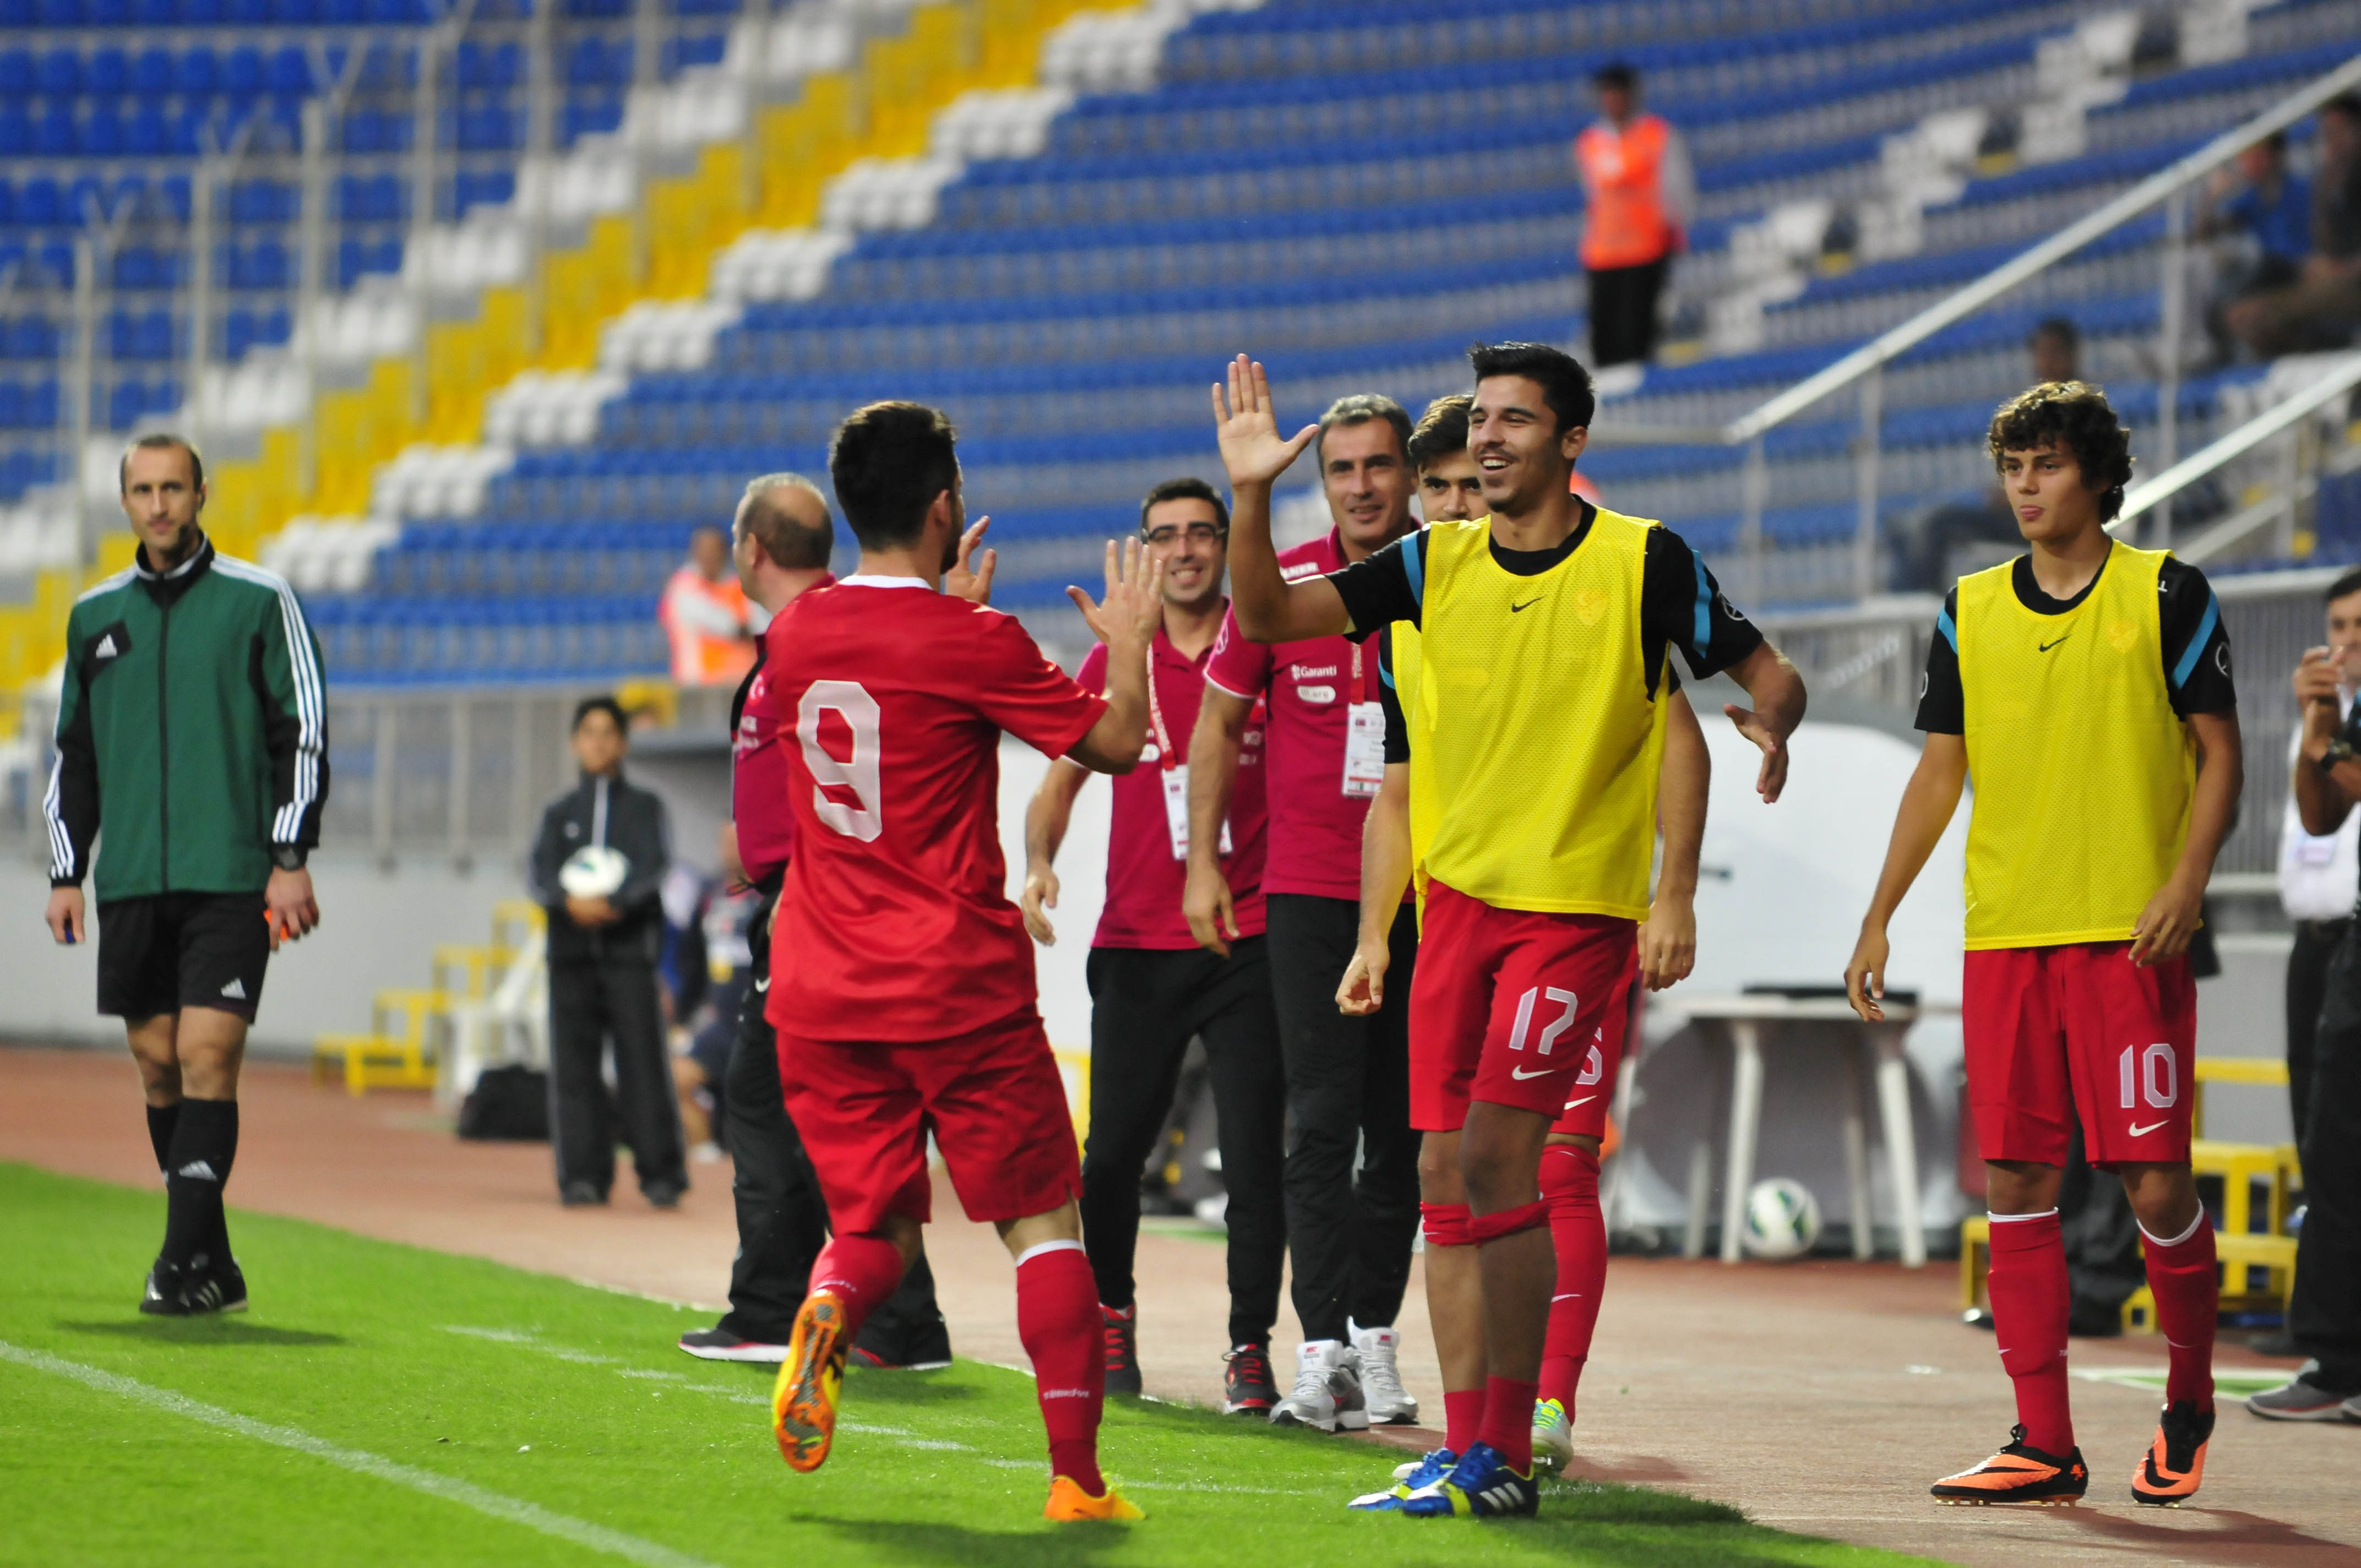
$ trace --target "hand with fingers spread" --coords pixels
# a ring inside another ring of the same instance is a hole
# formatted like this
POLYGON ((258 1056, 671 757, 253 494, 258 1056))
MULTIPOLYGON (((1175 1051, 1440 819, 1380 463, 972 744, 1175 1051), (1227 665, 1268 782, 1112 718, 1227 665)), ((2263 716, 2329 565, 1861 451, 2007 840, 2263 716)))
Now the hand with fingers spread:
POLYGON ((1775 803, 1782 793, 1788 771, 1789 752, 1786 739, 1756 711, 1726 703, 1724 712, 1741 734, 1762 750, 1763 756, 1758 776, 1756 789, 1766 804, 1775 803))
POLYGON ((1137 663, 1143 659, 1161 622, 1163 561, 1148 554, 1136 537, 1118 545, 1112 540, 1106 544, 1104 599, 1094 602, 1085 589, 1071 586, 1066 589, 1096 638, 1108 645, 1111 662, 1119 658, 1137 663))
POLYGON ((978 557, 975 553, 992 520, 987 515, 965 529, 959 542, 954 563, 944 576, 944 591, 978 605, 989 605, 992 582, 996 569, 996 552, 987 548, 978 557))
POLYGON ((1268 486, 1290 466, 1318 433, 1317 424, 1306 426, 1290 438, 1281 437, 1264 366, 1241 353, 1228 365, 1226 386, 1213 386, 1212 395, 1219 448, 1233 487, 1268 486))

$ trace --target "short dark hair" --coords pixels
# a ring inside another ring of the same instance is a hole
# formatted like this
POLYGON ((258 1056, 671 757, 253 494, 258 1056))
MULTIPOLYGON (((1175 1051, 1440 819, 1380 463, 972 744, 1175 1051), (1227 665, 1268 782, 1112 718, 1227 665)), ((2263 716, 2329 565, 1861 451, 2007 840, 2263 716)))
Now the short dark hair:
POLYGON ((2079 465, 2084 487, 2099 496, 2100 518, 2110 522, 2119 515, 2133 468, 2129 431, 2122 425, 2101 389, 2080 380, 2036 385, 1998 407, 1988 431, 1988 447, 1996 466, 2004 453, 2053 446, 2070 452, 2079 465))
POLYGON ((2347 92, 2329 100, 2321 106, 2320 115, 2339 114, 2357 123, 2361 123, 2361 94, 2347 92))
POLYGON ((829 565, 834 533, 827 505, 817 486, 799 473, 783 472, 763 476, 748 483, 736 524, 759 543, 771 561, 784 570, 822 570, 829 565), (802 489, 820 501, 821 526, 809 527, 779 503, 775 492, 787 488, 802 489))
POLYGON ((1618 60, 1604 64, 1594 72, 1592 81, 1595 87, 1604 89, 1634 90, 1639 84, 1639 71, 1630 62, 1618 60))
POLYGON ((2323 596, 2323 603, 2332 603, 2337 599, 2356 593, 2361 593, 2361 567, 2356 567, 2342 574, 2329 586, 2323 596))
POLYGON ((1537 343, 1510 342, 1472 346, 1467 354, 1477 380, 1507 375, 1531 378, 1543 388, 1545 403, 1558 418, 1558 433, 1588 426, 1597 407, 1589 373, 1571 356, 1553 346, 1537 343))
POLYGON ((2058 339, 2070 348, 2079 348, 2081 339, 2080 330, 2072 320, 2062 316, 2051 316, 2039 321, 2028 335, 2028 344, 2047 337, 2058 339))
POLYGON ((957 487, 956 430, 939 410, 912 401, 890 400, 872 403, 854 411, 836 429, 829 448, 829 470, 838 501, 855 537, 867 548, 901 548, 917 543, 933 499, 957 487))
POLYGON ((1395 432, 1398 451, 1407 461, 1411 422, 1406 411, 1395 400, 1381 394, 1365 393, 1343 396, 1334 401, 1320 418, 1314 446, 1316 455, 1324 444, 1325 435, 1334 428, 1351 428, 1380 419, 1395 432))
POLYGON ((620 734, 628 739, 630 730, 628 715, 616 697, 609 694, 601 694, 588 697, 579 702, 575 709, 569 732, 577 732, 589 716, 595 712, 604 712, 610 717, 620 734))
POLYGON ((1197 499, 1210 503, 1214 510, 1222 533, 1227 534, 1230 522, 1229 510, 1219 493, 1209 482, 1195 477, 1180 477, 1161 481, 1148 490, 1141 501, 1139 528, 1144 538, 1151 508, 1162 502, 1179 499, 1197 499))
POLYGON ((1430 402, 1417 422, 1408 444, 1408 453, 1414 470, 1422 471, 1439 459, 1465 450, 1467 444, 1468 414, 1474 400, 1469 393, 1443 395, 1430 402))
POLYGON ((126 447, 118 465, 118 491, 127 488, 127 464, 132 452, 142 450, 179 449, 188 454, 192 472, 192 488, 202 488, 204 483, 203 456, 196 444, 187 437, 169 432, 158 432, 137 437, 126 447))

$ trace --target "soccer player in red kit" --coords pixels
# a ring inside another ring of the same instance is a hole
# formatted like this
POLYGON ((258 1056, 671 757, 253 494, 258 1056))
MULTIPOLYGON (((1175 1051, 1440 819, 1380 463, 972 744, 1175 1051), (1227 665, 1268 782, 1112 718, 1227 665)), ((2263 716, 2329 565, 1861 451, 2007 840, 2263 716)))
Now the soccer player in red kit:
POLYGON ((1006 885, 995 817, 1001 732, 1100 772, 1125 773, 1138 761, 1147 729, 1146 653, 1160 618, 1160 570, 1132 543, 1119 569, 1110 543, 1104 605, 1069 590, 1111 655, 1104 697, 1085 690, 1047 660, 1016 620, 939 588, 955 564, 965 519, 951 424, 935 409, 886 401, 856 411, 835 433, 829 466, 840 509, 862 547, 859 572, 796 601, 772 624, 763 713, 792 729, 788 780, 797 842, 775 919, 771 1000, 787 1113, 803 1135, 837 1232, 818 1259, 773 1396, 774 1434, 791 1468, 815 1470, 830 1451, 845 1355, 865 1316, 894 1293, 930 1214, 928 1135, 933 1135, 967 1215, 994 1224, 1016 1262, 1018 1335, 1034 1365, 1053 1473, 1046 1517, 1062 1520, 1141 1518, 1100 1474, 1095 1443, 1104 1391, 1097 1293, 1080 1238, 1078 1157, 1062 1086, 1038 1014, 1031 946, 1006 885))

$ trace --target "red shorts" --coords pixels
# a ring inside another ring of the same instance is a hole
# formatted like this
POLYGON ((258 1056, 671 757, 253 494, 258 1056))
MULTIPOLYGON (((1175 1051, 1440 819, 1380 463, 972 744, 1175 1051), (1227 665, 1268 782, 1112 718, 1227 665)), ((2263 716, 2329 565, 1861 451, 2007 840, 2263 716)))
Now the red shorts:
POLYGON ((1054 1211, 1081 1193, 1077 1143, 1060 1076, 1038 1014, 1027 1014, 945 1042, 862 1044, 777 1036, 785 1107, 815 1168, 835 1230, 849 1234, 873 1234, 888 1215, 927 1222, 932 1215, 926 1146, 930 1132, 940 1148, 963 1210, 979 1223, 1005 1222, 1054 1211))
MULTIPOLYGON (((1615 1070, 1601 1026, 1635 960, 1637 923, 1626 917, 1502 910, 1430 882, 1409 1014, 1411 1123, 1422 1131, 1456 1131, 1463 1127, 1470 1102, 1477 1100, 1531 1111, 1558 1122, 1592 1082, 1603 1086, 1598 1104, 1602 1119, 1615 1070)), ((1587 1124, 1560 1130, 1594 1133, 1587 1124)))
POLYGON ((1589 1055, 1573 1081, 1572 1093, 1551 1132, 1555 1135, 1604 1137, 1632 1011, 1632 992, 1637 981, 1637 951, 1635 940, 1625 970, 1619 979, 1592 1040, 1589 1055))
POLYGON ((1969 1098, 1982 1158, 2063 1165, 2069 1157, 2070 1127, 2079 1114, 2086 1157, 2095 1167, 2128 1162, 2180 1162, 2189 1159, 2196 1024, 2195 991, 2185 957, 2144 969, 2131 963, 2126 941, 1969 951, 1965 955, 1962 1017, 1969 1098))

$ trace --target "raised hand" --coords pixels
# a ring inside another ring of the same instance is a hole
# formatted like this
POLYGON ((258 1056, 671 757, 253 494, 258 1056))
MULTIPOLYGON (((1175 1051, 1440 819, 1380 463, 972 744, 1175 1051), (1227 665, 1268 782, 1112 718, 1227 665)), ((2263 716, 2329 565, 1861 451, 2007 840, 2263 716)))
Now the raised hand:
POLYGON ((1217 385, 1211 389, 1219 448, 1232 485, 1268 485, 1286 470, 1317 433, 1318 425, 1308 425, 1290 439, 1280 436, 1264 366, 1241 353, 1228 365, 1226 386, 1217 385))
POLYGON ((1066 590, 1096 637, 1115 652, 1144 653, 1162 620, 1163 561, 1148 554, 1136 537, 1123 543, 1120 553, 1115 540, 1106 544, 1104 600, 1094 602, 1085 589, 1071 586, 1066 590))
POLYGON ((1741 734, 1762 749, 1764 756, 1758 774, 1757 790, 1766 804, 1774 803, 1782 793, 1788 770, 1789 753, 1785 738, 1775 731, 1757 712, 1727 703, 1723 710, 1741 734))
POLYGON ((983 549, 979 560, 971 561, 990 522, 989 516, 978 520, 962 532, 953 565, 945 575, 944 586, 947 592, 978 605, 988 605, 991 587, 996 565, 996 551, 983 549))

